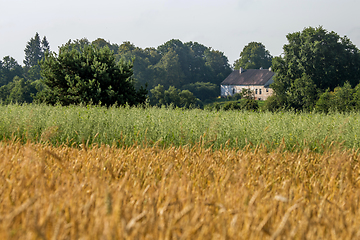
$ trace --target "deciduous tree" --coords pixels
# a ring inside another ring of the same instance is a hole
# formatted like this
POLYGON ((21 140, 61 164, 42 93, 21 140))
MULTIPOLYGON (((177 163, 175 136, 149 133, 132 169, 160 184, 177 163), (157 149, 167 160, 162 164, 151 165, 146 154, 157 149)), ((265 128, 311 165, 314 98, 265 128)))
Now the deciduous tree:
POLYGON ((15 59, 9 56, 5 56, 3 59, 2 63, 1 61, 0 74, 0 86, 5 85, 12 81, 15 76, 17 76, 21 77, 23 73, 23 69, 22 68, 15 59))
POLYGON ((240 58, 235 61, 234 65, 234 69, 238 70, 241 68, 240 67, 244 69, 250 69, 269 68, 272 64, 272 57, 269 51, 265 49, 265 47, 262 43, 256 42, 251 42, 247 45, 246 45, 240 54, 240 58))
POLYGON ((154 67, 156 74, 154 81, 155 83, 163 85, 167 88, 170 86, 175 86, 173 87, 180 88, 184 83, 186 78, 184 73, 182 70, 181 65, 178 54, 173 50, 169 50, 154 67))
POLYGON ((288 44, 283 45, 284 52, 283 56, 274 58, 272 67, 276 74, 274 82, 271 86, 274 90, 277 97, 283 106, 298 109, 306 109, 313 108, 319 95, 327 89, 332 91, 339 86, 343 86, 345 82, 349 82, 353 88, 359 83, 360 77, 360 54, 358 49, 351 42, 347 37, 341 37, 334 32, 329 32, 322 27, 313 28, 309 27, 300 32, 291 33, 287 35, 288 44))
POLYGON ((208 81, 215 84, 220 85, 220 84, 232 71, 228 62, 228 58, 225 56, 223 52, 216 50, 208 49, 205 53, 205 66, 209 67, 210 74, 208 81))
POLYGON ((115 53, 113 54, 117 54, 119 49, 119 45, 115 44, 111 44, 110 42, 105 40, 101 38, 98 38, 91 43, 91 44, 99 48, 101 48, 106 46, 111 50, 115 53))
POLYGON ((133 61, 134 79, 136 80, 135 84, 137 89, 141 86, 147 85, 150 89, 156 86, 156 76, 155 74, 156 70, 154 66, 161 60, 161 56, 155 48, 150 48, 142 49, 129 42, 125 42, 121 44, 118 50, 117 59, 123 58, 127 61, 133 61))
POLYGON ((14 80, 5 85, 0 87, 0 98, 2 102, 8 104, 12 102, 13 103, 25 103, 23 102, 31 103, 33 100, 33 95, 36 94, 37 90, 35 85, 32 81, 27 81, 23 78, 21 78, 15 75, 14 80))

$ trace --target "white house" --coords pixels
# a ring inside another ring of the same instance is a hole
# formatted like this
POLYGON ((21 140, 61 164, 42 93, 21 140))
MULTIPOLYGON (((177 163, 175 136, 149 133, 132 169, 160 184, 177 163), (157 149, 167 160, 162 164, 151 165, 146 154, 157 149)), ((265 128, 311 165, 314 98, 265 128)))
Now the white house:
POLYGON ((268 86, 273 82, 273 78, 275 73, 271 71, 271 68, 267 69, 249 69, 245 70, 241 68, 238 70, 234 70, 221 84, 221 97, 231 96, 242 91, 243 87, 249 89, 253 91, 255 96, 255 99, 260 100, 265 100, 273 94, 273 90, 268 86))

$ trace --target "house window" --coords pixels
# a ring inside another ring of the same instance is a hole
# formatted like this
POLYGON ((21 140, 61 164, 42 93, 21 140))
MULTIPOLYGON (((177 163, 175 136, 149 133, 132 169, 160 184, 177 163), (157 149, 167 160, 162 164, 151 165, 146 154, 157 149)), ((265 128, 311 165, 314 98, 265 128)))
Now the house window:
POLYGON ((262 89, 259 89, 259 93, 261 96, 262 93, 262 89))
POLYGON ((266 88, 266 92, 268 92, 268 88, 266 88))
POLYGON ((258 89, 255 89, 255 94, 258 94, 258 89))
POLYGON ((235 88, 233 88, 233 96, 235 93, 235 88))

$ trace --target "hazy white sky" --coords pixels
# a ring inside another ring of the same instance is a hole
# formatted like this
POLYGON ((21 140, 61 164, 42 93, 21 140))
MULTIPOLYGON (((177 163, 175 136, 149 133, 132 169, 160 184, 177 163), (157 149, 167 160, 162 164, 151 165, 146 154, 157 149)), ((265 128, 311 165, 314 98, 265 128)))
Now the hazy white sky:
POLYGON ((0 0, 0 59, 8 55, 14 57, 19 63, 23 64, 25 46, 30 39, 37 31, 41 37, 46 36, 50 44, 52 51, 57 51, 58 47, 71 39, 80 39, 85 37, 92 41, 100 37, 112 43, 120 44, 125 41, 129 41, 139 47, 156 47, 171 39, 179 39, 184 42, 193 41, 223 52, 228 57, 231 65, 238 58, 241 51, 248 43, 254 41, 263 43, 273 56, 277 56, 282 53, 282 48, 286 42, 286 35, 291 32, 300 31, 309 26, 316 27, 321 25, 329 31, 333 31, 342 36, 346 35, 360 49, 360 0, 210 0, 120 0, 116 1, 104 0, 100 1, 88 0, 64 0, 60 1, 46 0, 0 0))

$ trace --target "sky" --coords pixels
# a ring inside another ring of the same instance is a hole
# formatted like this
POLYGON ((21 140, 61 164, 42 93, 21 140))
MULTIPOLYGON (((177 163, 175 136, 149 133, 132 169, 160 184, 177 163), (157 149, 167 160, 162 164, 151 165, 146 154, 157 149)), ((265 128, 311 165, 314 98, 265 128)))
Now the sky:
POLYGON ((240 53, 247 44, 254 41, 262 43, 272 56, 279 56, 283 51, 283 45, 287 43, 286 34, 301 31, 307 27, 316 27, 323 26, 326 30, 335 32, 341 36, 347 36, 360 49, 360 0, 208 0, 104 0, 100 1, 88 0, 0 0, 0 59, 9 55, 17 60, 23 66, 24 50, 28 41, 38 32, 41 38, 45 36, 50 44, 51 50, 57 52, 58 47, 70 40, 86 38, 91 41, 101 38, 119 45, 125 41, 129 41, 139 48, 156 47, 172 39, 178 39, 185 43, 190 41, 197 42, 213 49, 223 52, 228 58, 231 65, 239 57, 240 53))

